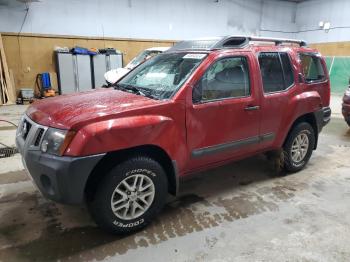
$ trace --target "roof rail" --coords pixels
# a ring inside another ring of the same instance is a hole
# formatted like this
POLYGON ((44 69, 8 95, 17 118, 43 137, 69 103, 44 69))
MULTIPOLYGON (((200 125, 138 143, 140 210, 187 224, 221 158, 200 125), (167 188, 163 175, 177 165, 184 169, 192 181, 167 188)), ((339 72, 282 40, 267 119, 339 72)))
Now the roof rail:
POLYGON ((250 40, 248 41, 268 42, 274 42, 276 46, 277 45, 281 45, 283 43, 292 43, 297 44, 301 47, 303 47, 307 46, 307 43, 303 40, 289 39, 279 38, 275 38, 257 37, 252 36, 250 37, 246 37, 250 40))
POLYGON ((207 51, 211 50, 229 48, 242 48, 248 45, 251 41, 262 42, 271 42, 276 44, 274 45, 280 45, 283 43, 292 43, 297 44, 301 47, 307 46, 306 42, 302 40, 287 39, 279 38, 272 38, 249 36, 224 36, 226 37, 221 37, 207 38, 191 40, 181 41, 177 43, 167 51, 182 50, 190 49, 193 50, 207 50, 207 51))

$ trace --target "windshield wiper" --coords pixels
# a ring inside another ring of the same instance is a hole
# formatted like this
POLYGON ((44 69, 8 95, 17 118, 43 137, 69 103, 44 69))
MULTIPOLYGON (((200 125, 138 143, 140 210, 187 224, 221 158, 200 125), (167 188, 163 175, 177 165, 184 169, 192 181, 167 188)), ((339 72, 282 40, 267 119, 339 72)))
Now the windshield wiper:
POLYGON ((123 85, 117 84, 113 86, 115 87, 113 88, 126 91, 130 91, 136 94, 140 95, 154 99, 158 99, 153 95, 152 95, 150 91, 142 88, 131 85, 123 85))

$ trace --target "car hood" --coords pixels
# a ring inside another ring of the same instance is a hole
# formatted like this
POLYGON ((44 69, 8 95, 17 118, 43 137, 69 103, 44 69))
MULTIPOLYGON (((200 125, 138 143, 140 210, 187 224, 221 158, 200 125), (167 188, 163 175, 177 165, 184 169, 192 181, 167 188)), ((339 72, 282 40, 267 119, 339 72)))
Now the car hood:
POLYGON ((67 95, 63 95, 34 102, 27 110, 26 113, 33 121, 42 125, 63 129, 77 129, 81 126, 97 120, 98 119, 108 119, 124 112, 132 110, 139 109, 162 103, 161 101, 152 99, 138 95, 109 88, 107 89, 99 89, 86 92, 67 95))

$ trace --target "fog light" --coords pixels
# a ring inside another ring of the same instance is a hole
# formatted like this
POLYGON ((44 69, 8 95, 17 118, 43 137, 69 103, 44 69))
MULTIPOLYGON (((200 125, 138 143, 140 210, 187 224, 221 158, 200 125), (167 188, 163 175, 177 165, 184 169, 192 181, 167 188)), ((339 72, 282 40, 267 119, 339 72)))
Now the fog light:
POLYGON ((43 174, 43 175, 40 176, 40 181, 42 185, 42 186, 47 194, 52 195, 54 195, 55 192, 54 191, 51 181, 49 177, 43 174))
POLYGON ((43 140, 42 144, 41 145, 41 150, 42 152, 46 152, 48 148, 48 141, 47 140, 43 140))

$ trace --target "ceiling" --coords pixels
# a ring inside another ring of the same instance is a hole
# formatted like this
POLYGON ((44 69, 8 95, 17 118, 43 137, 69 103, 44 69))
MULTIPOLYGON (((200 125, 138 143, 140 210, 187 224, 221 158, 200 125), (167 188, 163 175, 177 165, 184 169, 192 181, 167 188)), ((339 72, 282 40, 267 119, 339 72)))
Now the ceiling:
MULTIPOLYGON (((16 7, 22 7, 24 3, 41 2, 42 0, 8 0, 0 0, 0 8, 1 6, 16 7)), ((280 1, 289 2, 293 2, 298 3, 308 1, 306 0, 278 0, 280 1)), ((220 0, 216 0, 217 2, 220 0)))
POLYGON ((298 3, 308 1, 306 0, 279 0, 282 1, 290 2, 294 2, 298 3))

